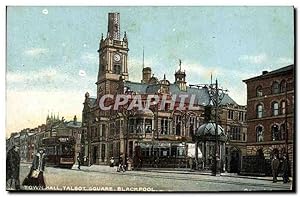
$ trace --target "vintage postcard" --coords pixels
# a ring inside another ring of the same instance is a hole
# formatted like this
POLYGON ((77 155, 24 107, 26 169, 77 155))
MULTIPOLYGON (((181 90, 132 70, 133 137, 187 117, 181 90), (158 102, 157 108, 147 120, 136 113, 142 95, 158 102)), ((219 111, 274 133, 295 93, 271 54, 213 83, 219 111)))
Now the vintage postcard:
POLYGON ((59 6, 8 6, 6 12, 6 180, 6 190, 11 191, 75 191, 124 192, 188 192, 295 191, 295 113, 294 6, 268 6, 202 7, 198 6, 184 7, 113 7, 79 6, 75 7, 59 6))

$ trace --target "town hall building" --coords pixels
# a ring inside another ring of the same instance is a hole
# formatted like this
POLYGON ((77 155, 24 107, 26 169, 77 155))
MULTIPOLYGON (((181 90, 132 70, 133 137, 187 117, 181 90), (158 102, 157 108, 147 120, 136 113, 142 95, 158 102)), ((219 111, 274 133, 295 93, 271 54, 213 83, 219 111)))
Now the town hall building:
MULTIPOLYGON (((96 83, 97 87, 97 92, 95 97, 91 96, 87 91, 83 104, 82 119, 82 126, 84 131, 81 138, 82 148, 81 150, 84 157, 84 165, 100 164, 107 165, 112 157, 118 162, 119 158, 131 160, 139 167, 187 167, 188 155, 188 148, 191 144, 195 144, 194 140, 197 130, 205 121, 205 107, 210 104, 210 97, 207 87, 191 87, 187 85, 186 77, 187 73, 181 68, 181 60, 179 63, 177 70, 174 74, 174 82, 170 82, 165 75, 161 80, 153 75, 151 67, 145 67, 141 70, 142 78, 140 82, 135 82, 131 81, 128 72, 130 65, 128 65, 129 42, 126 33, 121 34, 120 25, 120 13, 108 13, 108 28, 106 38, 102 34, 99 46, 99 69, 96 83), (107 94, 116 95, 116 94, 139 95, 143 98, 150 94, 162 97, 169 97, 175 94, 195 95, 195 105, 199 106, 199 110, 177 110, 168 108, 159 111, 158 104, 151 106, 149 110, 126 110, 126 107, 115 110, 101 110, 99 106, 99 101, 102 96, 107 94)), ((246 153, 245 143, 247 140, 246 107, 239 105, 226 93, 222 100, 220 110, 221 110, 219 122, 223 129, 226 137, 225 148, 222 152, 223 168, 228 171, 235 171, 239 165, 241 156, 246 153)), ((200 158, 204 168, 210 168, 209 163, 210 156, 212 155, 214 146, 207 143, 205 149, 199 146, 200 158)), ((163 76, 163 73, 158 74, 163 76)))

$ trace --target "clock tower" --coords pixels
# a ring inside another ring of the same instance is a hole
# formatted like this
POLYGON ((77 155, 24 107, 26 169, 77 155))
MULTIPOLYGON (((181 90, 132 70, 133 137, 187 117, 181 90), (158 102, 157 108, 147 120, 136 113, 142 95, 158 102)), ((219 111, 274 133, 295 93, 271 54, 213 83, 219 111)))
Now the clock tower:
POLYGON ((128 50, 129 52, 128 46, 128 42, 126 32, 125 32, 122 41, 120 38, 120 13, 108 13, 108 29, 106 38, 104 39, 102 34, 98 51, 99 55, 99 68, 97 82, 96 81, 97 87, 97 97, 98 97, 104 94, 113 94, 117 93, 119 83, 121 78, 127 80, 128 80, 128 71, 127 64, 128 50))

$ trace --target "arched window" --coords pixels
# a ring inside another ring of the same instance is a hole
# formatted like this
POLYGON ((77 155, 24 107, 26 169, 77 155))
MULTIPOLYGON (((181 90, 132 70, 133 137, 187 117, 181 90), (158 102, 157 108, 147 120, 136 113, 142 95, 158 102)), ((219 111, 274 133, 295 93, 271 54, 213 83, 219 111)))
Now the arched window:
POLYGON ((256 112, 257 116, 257 118, 262 118, 263 116, 263 108, 262 104, 258 104, 256 110, 257 114, 256 112))
POLYGON ((281 123, 280 129, 281 135, 281 139, 284 140, 285 140, 286 135, 285 137, 286 134, 285 123, 283 123, 282 125, 281 123))
POLYGON ((257 142, 261 142, 264 141, 264 131, 262 126, 257 126, 256 129, 256 140, 257 142))
POLYGON ((272 93, 274 94, 278 94, 280 91, 279 87, 279 83, 275 81, 274 83, 273 81, 272 88, 272 93))
POLYGON ((177 123, 176 128, 176 135, 178 135, 178 137, 181 133, 181 124, 179 123, 177 123))
POLYGON ((281 133, 278 125, 276 124, 274 124, 271 128, 272 136, 272 140, 275 141, 281 140, 281 133))
POLYGON ((280 108, 281 106, 281 114, 285 114, 286 112, 286 101, 281 101, 280 108))
POLYGON ((261 85, 260 87, 259 85, 256 89, 256 96, 259 97, 263 96, 262 89, 261 85))
POLYGON ((272 103, 272 115, 275 116, 279 115, 279 106, 278 101, 277 103, 276 101, 272 103))
POLYGON ((282 80, 280 84, 280 92, 282 93, 286 91, 286 81, 284 80, 282 80))

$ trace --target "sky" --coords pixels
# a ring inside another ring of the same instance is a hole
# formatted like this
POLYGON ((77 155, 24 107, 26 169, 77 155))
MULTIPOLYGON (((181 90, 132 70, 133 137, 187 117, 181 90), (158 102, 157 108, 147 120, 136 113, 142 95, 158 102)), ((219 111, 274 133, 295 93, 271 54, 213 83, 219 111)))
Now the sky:
POLYGON ((145 66, 150 66, 156 77, 162 79, 164 74, 170 82, 174 82, 174 73, 178 68, 178 59, 182 59, 182 68, 186 71, 188 84, 194 84, 209 83, 211 73, 223 88, 228 89, 228 93, 238 104, 245 105, 247 97, 246 85, 241 81, 261 74, 264 69, 270 71, 294 63, 294 24, 293 7, 50 7, 7 7, 6 95, 6 137, 12 132, 17 132, 24 128, 33 128, 45 122, 47 115, 52 113, 68 120, 72 119, 75 114, 80 121, 85 92, 89 92, 91 96, 96 96, 96 83, 98 68, 98 53, 99 43, 102 32, 106 37, 107 29, 107 13, 112 12, 119 12, 121 21, 121 32, 126 31, 130 49, 128 59, 129 81, 141 81, 143 47, 145 52, 145 66))

